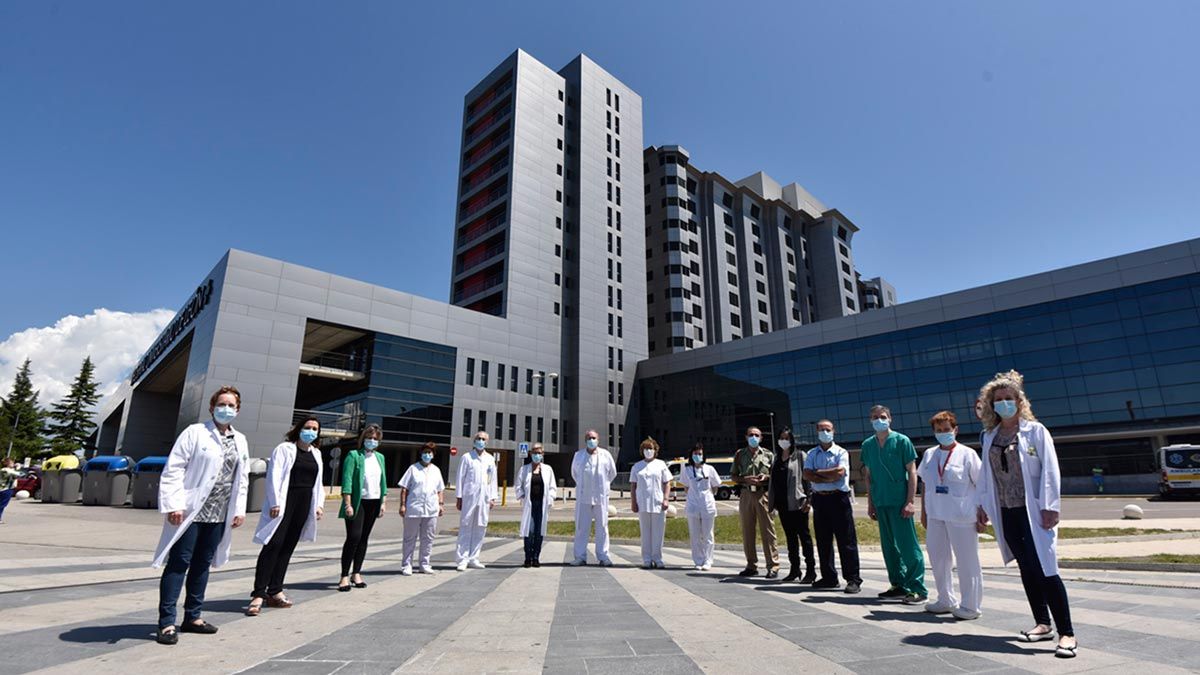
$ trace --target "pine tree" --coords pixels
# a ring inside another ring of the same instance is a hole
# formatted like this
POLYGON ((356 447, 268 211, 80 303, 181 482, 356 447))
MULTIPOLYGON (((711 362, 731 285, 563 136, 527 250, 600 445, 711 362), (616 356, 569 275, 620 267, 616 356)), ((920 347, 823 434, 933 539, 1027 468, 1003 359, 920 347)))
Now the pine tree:
POLYGON ((32 388, 30 360, 26 359, 17 374, 10 393, 0 404, 0 453, 7 453, 11 441, 12 456, 16 458, 39 456, 45 448, 45 440, 43 436, 44 412, 37 402, 39 392, 32 388))
POLYGON ((52 422, 46 431, 51 435, 51 446, 55 454, 70 454, 82 448, 97 426, 92 420, 92 408, 100 398, 97 392, 99 384, 94 378, 94 366, 88 355, 83 362, 79 373, 73 383, 69 392, 64 398, 53 405, 48 417, 52 422))

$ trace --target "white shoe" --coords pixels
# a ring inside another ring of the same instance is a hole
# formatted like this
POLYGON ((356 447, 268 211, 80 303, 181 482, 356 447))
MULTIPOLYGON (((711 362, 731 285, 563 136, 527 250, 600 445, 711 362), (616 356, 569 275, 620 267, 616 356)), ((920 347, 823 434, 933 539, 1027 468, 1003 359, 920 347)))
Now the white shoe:
POLYGON ((934 614, 942 614, 951 613, 955 608, 950 603, 939 600, 939 601, 927 603, 924 607, 925 611, 934 614))
POLYGON ((704 569, 703 565, 696 565, 695 568, 696 571, 703 571, 704 569))
POLYGON ((400 574, 403 576, 411 576, 413 572, 411 565, 407 565, 402 568, 400 574))
POLYGON ((433 568, 429 566, 421 566, 419 569, 420 573, 432 575, 434 572, 433 568))
POLYGON ((977 610, 970 610, 959 607, 952 610, 952 615, 956 618, 962 620, 972 620, 977 619, 983 614, 977 610))
POLYGON ((709 571, 713 568, 711 563, 707 563, 701 566, 702 571, 709 571))
POLYGON ((461 572, 466 570, 468 566, 468 562, 464 560, 458 563, 456 567, 457 571, 461 572))
POLYGON ((486 566, 478 560, 470 560, 466 565, 472 569, 485 569, 486 566))
POLYGON ((575 558, 577 559, 572 560, 570 564, 572 566, 581 566, 586 565, 586 559, 575 558))

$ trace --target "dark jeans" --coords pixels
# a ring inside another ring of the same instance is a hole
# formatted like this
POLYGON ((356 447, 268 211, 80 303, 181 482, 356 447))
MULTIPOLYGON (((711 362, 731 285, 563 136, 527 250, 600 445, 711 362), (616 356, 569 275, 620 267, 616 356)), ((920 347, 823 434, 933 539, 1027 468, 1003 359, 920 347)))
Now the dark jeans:
POLYGON ((813 572, 815 568, 813 541, 810 533, 808 512, 798 510, 791 511, 785 509, 779 511, 780 520, 784 529, 791 571, 799 570, 801 546, 802 547, 806 572, 813 572))
POLYGON ((539 504, 530 504, 531 522, 529 533, 530 534, 524 537, 524 548, 526 560, 531 561, 539 559, 543 544, 542 527, 544 516, 544 504, 539 501, 539 504))
POLYGON ((1012 508, 1000 508, 1004 538, 1018 565, 1023 586, 1035 620, 1038 624, 1051 625, 1051 614, 1060 635, 1074 636, 1066 590, 1060 575, 1045 576, 1036 548, 1025 507, 1012 508))
POLYGON ((370 535, 380 513, 381 499, 362 499, 353 517, 345 519, 346 539, 342 549, 341 564, 341 577, 349 576, 352 568, 354 574, 361 573, 370 535))
POLYGON ((10 501, 13 494, 13 489, 8 489, 4 490, 0 490, 0 519, 2 519, 5 510, 10 501))
POLYGON ((836 538, 839 558, 841 562, 843 576, 847 582, 862 583, 855 525, 849 492, 834 491, 836 492, 814 492, 811 498, 813 506, 815 536, 821 571, 821 581, 837 581, 837 570, 833 561, 834 539, 836 538))
POLYGON ((252 597, 266 598, 281 593, 291 557, 297 545, 312 508, 312 488, 298 488, 288 490, 286 506, 281 516, 282 520, 270 540, 261 550, 257 560, 252 597))
POLYGON ((198 523, 192 522, 171 548, 160 580, 159 629, 175 625, 178 598, 186 582, 187 593, 184 604, 186 621, 194 621, 200 618, 211 564, 225 531, 225 523, 198 523))

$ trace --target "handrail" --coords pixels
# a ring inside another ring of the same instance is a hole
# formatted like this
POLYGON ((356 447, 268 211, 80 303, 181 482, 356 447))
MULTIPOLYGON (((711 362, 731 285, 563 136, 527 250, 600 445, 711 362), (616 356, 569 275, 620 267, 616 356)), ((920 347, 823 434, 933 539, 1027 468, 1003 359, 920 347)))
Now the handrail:
POLYGON ((483 282, 471 284, 462 288, 454 294, 454 303, 499 285, 503 283, 504 279, 503 275, 496 275, 491 277, 483 282))
POLYGON ((496 88, 482 95, 477 99, 468 105, 467 122, 472 121, 491 107, 489 105, 513 89, 513 79, 510 77, 507 81, 503 83, 496 88))

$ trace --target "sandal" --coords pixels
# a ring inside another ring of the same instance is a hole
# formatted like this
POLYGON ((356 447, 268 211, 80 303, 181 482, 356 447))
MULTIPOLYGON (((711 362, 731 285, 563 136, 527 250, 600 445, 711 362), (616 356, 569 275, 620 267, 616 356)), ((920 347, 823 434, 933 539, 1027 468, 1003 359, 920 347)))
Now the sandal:
POLYGON ((1022 631, 1020 633, 1022 641, 1032 643, 1054 639, 1055 635, 1053 630, 1048 630, 1044 632, 1036 632, 1032 631, 1022 631))
POLYGON ((289 599, 281 594, 281 597, 277 596, 269 596, 265 598, 264 603, 267 607, 284 609, 292 607, 294 603, 289 599))
POLYGON ((262 603, 256 605, 252 601, 245 610, 245 615, 253 617, 255 616, 259 616, 261 611, 262 603))

